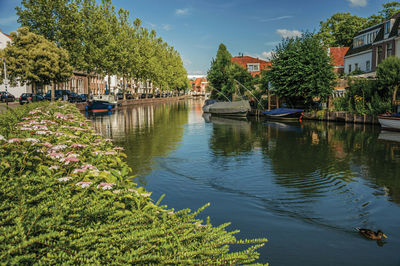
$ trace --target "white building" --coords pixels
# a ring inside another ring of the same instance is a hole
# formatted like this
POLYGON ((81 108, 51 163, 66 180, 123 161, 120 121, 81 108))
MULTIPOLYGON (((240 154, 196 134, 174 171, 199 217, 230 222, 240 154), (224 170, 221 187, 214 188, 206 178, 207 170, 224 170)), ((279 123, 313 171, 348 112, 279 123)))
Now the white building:
MULTIPOLYGON (((18 84, 16 85, 18 86, 12 87, 11 87, 9 83, 7 86, 7 91, 13 95, 17 98, 23 93, 30 92, 31 92, 31 87, 27 85, 20 86, 22 85, 18 84)), ((2 49, 6 48, 8 42, 12 42, 12 40, 10 36, 4 33, 0 30, 0 49, 2 49)), ((0 91, 5 91, 6 87, 5 84, 1 83, 0 86, 0 91)), ((3 62, 1 62, 1 68, 3 68, 3 62)))

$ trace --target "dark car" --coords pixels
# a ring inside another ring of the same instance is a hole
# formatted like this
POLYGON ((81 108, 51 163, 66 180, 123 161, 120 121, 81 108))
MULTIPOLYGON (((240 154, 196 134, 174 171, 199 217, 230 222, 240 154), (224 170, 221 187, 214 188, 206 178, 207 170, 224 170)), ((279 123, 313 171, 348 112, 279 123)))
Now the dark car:
POLYGON ((44 97, 40 95, 31 93, 23 93, 19 98, 19 102, 22 106, 25 103, 35 102, 39 101, 43 101, 44 99, 44 97))
POLYGON ((140 99, 142 99, 146 98, 146 94, 143 93, 140 95, 140 99))
POLYGON ((80 94, 80 96, 83 102, 89 101, 88 100, 88 94, 80 94))
POLYGON ((68 101, 72 103, 77 102, 82 102, 86 101, 78 94, 73 92, 68 96, 68 101))
POLYGON ((153 98, 153 94, 149 94, 148 93, 147 98, 153 98))
POLYGON ((154 97, 156 98, 160 98, 161 96, 160 92, 159 94, 158 92, 157 95, 156 93, 154 97))
POLYGON ((15 96, 14 96, 8 92, 2 91, 0 93, 0 101, 3 102, 11 102, 15 101, 15 96))
MULTIPOLYGON (((64 96, 67 99, 69 99, 71 92, 68 90, 55 90, 54 93, 54 98, 55 100, 64 99, 64 96)), ((49 90, 44 97, 47 100, 51 100, 51 91, 49 90)))

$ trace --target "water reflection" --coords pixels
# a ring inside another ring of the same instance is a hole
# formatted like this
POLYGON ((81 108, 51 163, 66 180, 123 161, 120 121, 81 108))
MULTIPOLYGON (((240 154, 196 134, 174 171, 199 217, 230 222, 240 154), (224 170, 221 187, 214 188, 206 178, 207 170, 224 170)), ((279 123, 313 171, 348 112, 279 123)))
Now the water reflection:
POLYGON ((95 130, 108 138, 112 138, 116 144, 124 147, 129 157, 128 164, 140 178, 138 181, 142 184, 146 184, 145 175, 152 171, 154 159, 158 157, 167 156, 169 152, 175 150, 181 141, 183 134, 183 126, 188 122, 188 110, 187 103, 183 102, 174 102, 176 103, 163 104, 145 105, 123 108, 116 110, 114 114, 110 116, 97 116, 93 117, 95 130))

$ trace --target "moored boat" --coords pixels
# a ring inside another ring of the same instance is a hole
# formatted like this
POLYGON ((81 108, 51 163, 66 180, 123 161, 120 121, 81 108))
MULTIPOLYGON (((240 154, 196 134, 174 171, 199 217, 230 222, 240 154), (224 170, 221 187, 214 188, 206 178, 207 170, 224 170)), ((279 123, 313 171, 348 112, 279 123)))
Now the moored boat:
POLYGON ((89 101, 88 105, 85 106, 85 110, 95 112, 103 112, 111 110, 115 108, 117 104, 117 100, 116 102, 114 95, 93 95, 93 99, 89 101))
POLYGON ((249 101, 243 100, 239 101, 229 102, 216 102, 212 104, 210 104, 207 111, 213 115, 224 116, 229 116, 246 117, 248 113, 251 109, 249 101))
POLYGON ((205 101, 205 102, 202 108, 202 109, 204 113, 208 113, 210 112, 209 109, 211 105, 217 102, 216 100, 212 99, 208 99, 206 100, 205 101))
POLYGON ((297 120, 301 119, 302 114, 304 110, 302 109, 282 108, 277 108, 272 110, 263 112, 264 116, 271 119, 286 120, 297 120))
POLYGON ((397 114, 386 114, 380 115, 378 116, 378 120, 380 124, 383 129, 391 130, 395 130, 400 131, 400 113, 395 113, 397 114))

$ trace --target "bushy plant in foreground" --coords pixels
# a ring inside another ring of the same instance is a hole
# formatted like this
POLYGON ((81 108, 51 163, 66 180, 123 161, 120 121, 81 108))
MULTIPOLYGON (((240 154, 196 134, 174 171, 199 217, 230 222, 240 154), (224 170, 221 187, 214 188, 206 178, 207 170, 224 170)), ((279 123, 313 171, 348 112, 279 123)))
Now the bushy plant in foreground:
POLYGON ((238 240, 233 236, 238 231, 228 232, 225 229, 228 224, 213 227, 208 220, 205 224, 195 217, 204 207, 193 213, 189 210, 173 211, 152 201, 148 192, 131 182, 130 170, 123 159, 126 155, 109 140, 101 138, 89 126, 89 122, 71 105, 41 103, 29 105, 2 113, 0 119, 0 262, 7 264, 31 264, 35 263, 56 264, 75 264, 79 263, 104 264, 236 264, 253 262, 258 256, 256 249, 264 245, 266 239, 238 240), (229 253, 229 245, 245 244, 245 249, 240 252, 229 253))

